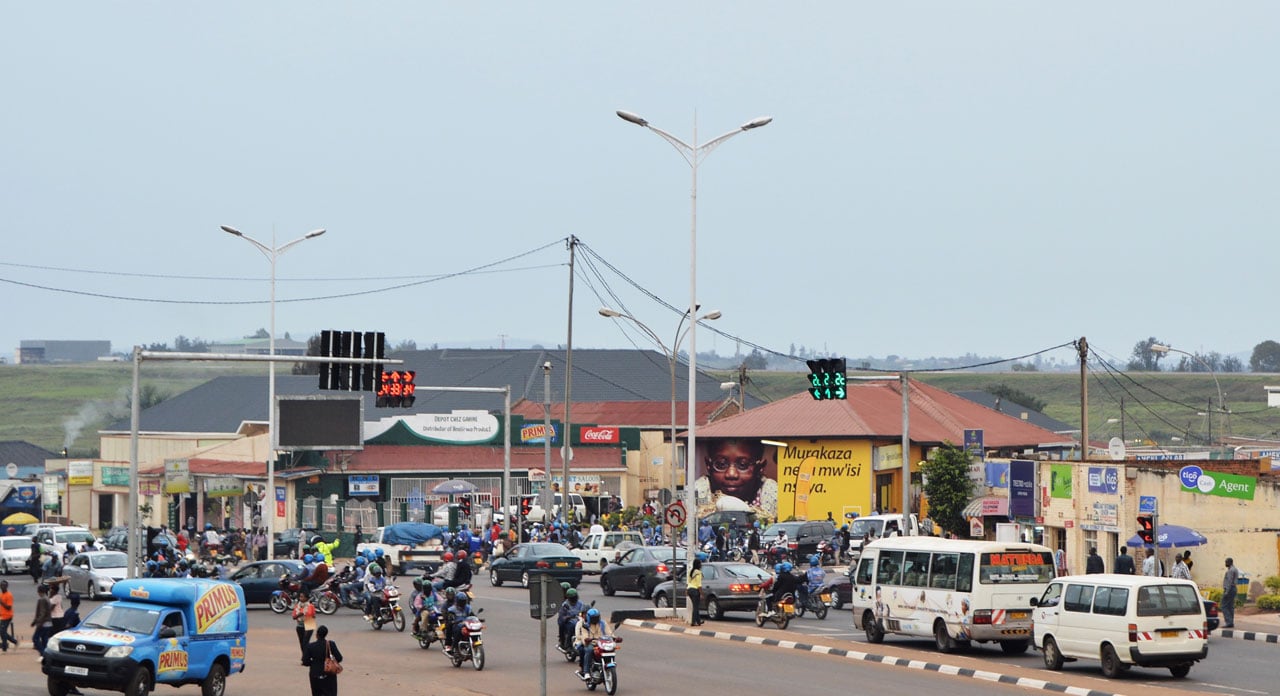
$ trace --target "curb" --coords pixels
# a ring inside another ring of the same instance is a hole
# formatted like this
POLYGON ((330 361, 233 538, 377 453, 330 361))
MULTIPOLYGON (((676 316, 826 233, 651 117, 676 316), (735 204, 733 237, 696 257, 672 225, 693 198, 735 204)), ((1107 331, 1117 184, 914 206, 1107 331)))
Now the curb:
POLYGON ((1240 640, 1257 641, 1275 644, 1280 642, 1280 634, 1241 630, 1232 628, 1234 629, 1219 629, 1218 631, 1221 637, 1240 640))
POLYGON ((1123 696, 1119 694, 1083 688, 983 670, 978 670, 940 663, 901 658, 802 642, 690 628, 676 625, 631 619, 627 619, 622 622, 633 627, 713 638, 727 641, 799 650, 818 654, 831 655, 848 659, 933 672, 954 676, 958 676, 1075 696, 1123 696))

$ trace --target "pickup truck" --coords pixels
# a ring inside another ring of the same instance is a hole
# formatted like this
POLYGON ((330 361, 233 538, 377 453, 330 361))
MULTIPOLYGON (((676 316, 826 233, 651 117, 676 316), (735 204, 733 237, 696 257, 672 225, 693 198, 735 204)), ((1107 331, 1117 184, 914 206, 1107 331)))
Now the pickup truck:
POLYGON ((607 531, 589 534, 579 548, 574 549, 573 553, 582 560, 584 573, 600 573, 610 563, 615 561, 615 551, 619 545, 625 542, 631 542, 640 546, 644 545, 643 538, 639 531, 607 531))
MULTIPOLYGON (((523 495, 521 501, 529 501, 530 510, 524 517, 529 522, 545 523, 549 520, 547 513, 539 503, 539 495, 523 495)), ((581 524, 587 519, 587 512, 584 500, 579 493, 570 493, 570 499, 574 512, 574 519, 581 524)), ((559 517, 562 500, 561 493, 555 493, 550 518, 554 519, 559 517)), ((494 520, 505 524, 505 517, 503 512, 499 511, 494 513, 494 520)), ((507 514, 516 515, 518 511, 512 506, 507 506, 507 514)))
POLYGON ((445 549, 443 545, 444 528, 425 523, 405 522, 377 528, 369 540, 357 546, 357 554, 367 550, 382 550, 390 559, 392 572, 398 575, 414 569, 432 570, 440 564, 445 549))
POLYGON ((42 655, 42 670, 47 676, 47 688, 51 696, 65 696, 74 687, 121 691, 127 694, 149 694, 158 683, 173 686, 201 684, 203 696, 223 696, 228 675, 244 672, 246 659, 247 614, 242 589, 236 583, 198 579, 130 579, 117 582, 111 592, 116 601, 100 605, 76 627, 53 635, 42 655))
MULTIPOLYGON (((874 541, 887 535, 903 535, 902 526, 903 515, 899 514, 881 514, 858 517, 850 523, 850 554, 855 565, 860 556, 859 546, 865 534, 870 533, 870 539, 874 541)), ((916 515, 911 513, 908 517, 908 523, 910 528, 909 535, 916 536, 921 534, 920 526, 916 515)))

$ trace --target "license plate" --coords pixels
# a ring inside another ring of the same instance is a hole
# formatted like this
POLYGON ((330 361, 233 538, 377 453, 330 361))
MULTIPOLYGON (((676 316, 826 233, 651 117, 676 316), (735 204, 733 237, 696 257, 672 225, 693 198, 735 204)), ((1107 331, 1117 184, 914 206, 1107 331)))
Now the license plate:
POLYGON ((556 562, 555 565, 557 567, 568 567, 568 562, 556 562))
POLYGON ((482 640, 480 639, 474 639, 473 641, 473 645, 478 646, 482 645, 482 640))
POLYGON ((84 667, 74 666, 67 666, 64 670, 66 674, 72 675, 83 676, 88 676, 88 668, 84 667))
POLYGON ((752 592, 758 592, 760 589, 760 585, 758 584, 751 584, 750 588, 752 592))
POLYGON ((1029 612, 1025 611, 1012 611, 1008 613, 1008 619, 1021 620, 1028 618, 1029 612))
POLYGON ((1159 633, 1160 637, 1165 638, 1175 638, 1179 636, 1180 632, 1177 630, 1160 630, 1159 633))
POLYGON ((821 594, 820 599, 822 603, 829 603, 831 600, 831 594, 821 594))

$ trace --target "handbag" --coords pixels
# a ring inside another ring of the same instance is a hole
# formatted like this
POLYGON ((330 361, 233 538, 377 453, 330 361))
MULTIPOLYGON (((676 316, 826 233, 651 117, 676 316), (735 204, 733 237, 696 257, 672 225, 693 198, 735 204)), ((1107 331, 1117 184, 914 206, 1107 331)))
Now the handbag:
POLYGON ((326 655, 323 670, 325 674, 335 675, 340 674, 343 670, 341 663, 332 658, 330 651, 331 641, 326 641, 326 655))

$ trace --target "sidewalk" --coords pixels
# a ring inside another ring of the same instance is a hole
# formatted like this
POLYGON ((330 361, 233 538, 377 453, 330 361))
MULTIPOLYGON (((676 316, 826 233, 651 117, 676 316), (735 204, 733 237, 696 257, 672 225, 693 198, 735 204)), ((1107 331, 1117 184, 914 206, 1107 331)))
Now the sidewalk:
POLYGON ((1262 641, 1273 643, 1280 643, 1280 613, 1274 612, 1268 612, 1246 615, 1237 613, 1235 617, 1234 629, 1219 628, 1218 632, 1225 638, 1262 641))

